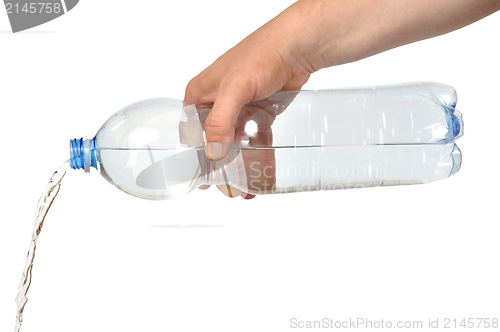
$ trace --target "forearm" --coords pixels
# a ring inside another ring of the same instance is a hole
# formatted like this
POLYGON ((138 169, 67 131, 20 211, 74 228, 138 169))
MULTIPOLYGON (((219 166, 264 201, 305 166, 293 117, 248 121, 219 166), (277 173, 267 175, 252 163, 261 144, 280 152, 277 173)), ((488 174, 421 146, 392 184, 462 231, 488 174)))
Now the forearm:
POLYGON ((300 0, 286 10, 263 28, 272 28, 278 26, 286 30, 282 34, 292 34, 295 38, 287 38, 283 49, 291 56, 312 72, 327 67, 355 61, 396 47, 443 34, 458 29, 474 22, 500 9, 500 0, 309 0, 300 0))

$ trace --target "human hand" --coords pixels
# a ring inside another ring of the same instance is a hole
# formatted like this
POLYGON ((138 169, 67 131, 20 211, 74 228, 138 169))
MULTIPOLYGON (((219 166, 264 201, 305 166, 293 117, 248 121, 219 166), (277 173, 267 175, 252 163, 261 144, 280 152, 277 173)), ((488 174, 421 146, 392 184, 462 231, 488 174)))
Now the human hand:
POLYGON ((455 30, 480 19, 500 9, 500 0, 423 0, 418 2, 407 0, 374 1, 370 0, 347 1, 343 0, 299 0, 275 18, 257 30, 219 58, 211 65, 190 81, 186 89, 184 101, 197 105, 214 106, 206 122, 206 155, 213 160, 220 160, 229 152, 234 134, 234 128, 240 108, 248 102, 264 99, 279 90, 299 90, 308 79, 311 73, 323 68, 355 61, 393 48, 455 30))
POLYGON ((299 90, 308 79, 312 70, 302 61, 293 54, 292 43, 286 32, 291 24, 278 17, 250 35, 233 48, 219 58, 210 66, 190 81, 186 89, 184 101, 199 106, 213 106, 205 123, 205 130, 207 146, 205 150, 207 157, 213 160, 219 160, 226 156, 234 140, 234 127, 241 109, 246 104, 252 101, 262 100, 278 90, 299 90))
MULTIPOLYGON (((256 194, 266 194, 271 193, 275 190, 276 180, 276 168, 275 151, 273 147, 273 137, 272 126, 277 116, 284 112, 294 99, 299 91, 281 91, 264 100, 251 102, 242 107, 235 125, 235 130, 233 148, 226 158, 216 164, 216 169, 223 166, 227 174, 231 173, 231 183, 217 185, 218 189, 227 196, 232 197, 240 196, 246 199, 254 198, 256 194)), ((203 128, 211 108, 198 107, 198 114, 203 128)), ((208 189, 211 185, 202 185, 199 189, 208 189)))
POLYGON ((199 106, 213 106, 205 124, 206 143, 205 155, 214 161, 225 157, 231 148, 234 137, 234 128, 241 108, 247 103, 264 99, 279 90, 299 90, 308 79, 311 73, 323 68, 355 61, 403 45, 449 32, 474 22, 500 9, 500 2, 496 0, 423 0, 418 2, 396 0, 382 1, 362 0, 356 1, 334 0, 299 0, 282 13, 246 38, 218 59, 210 66, 190 81, 186 89, 184 101, 199 106))

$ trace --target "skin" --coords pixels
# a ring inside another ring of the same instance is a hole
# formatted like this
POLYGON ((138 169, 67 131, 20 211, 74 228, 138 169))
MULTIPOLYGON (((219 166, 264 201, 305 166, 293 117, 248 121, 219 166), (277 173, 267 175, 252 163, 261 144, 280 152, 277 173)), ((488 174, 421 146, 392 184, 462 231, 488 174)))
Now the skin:
POLYGON ((265 99, 278 90, 299 90, 314 72, 327 67, 353 62, 396 47, 444 34, 468 25, 500 10, 500 0, 299 0, 272 20, 254 32, 220 57, 211 65, 190 81, 186 89, 184 101, 199 106, 213 106, 205 123, 206 145, 206 155, 213 160, 222 159, 229 150, 231 143, 222 144, 223 148, 210 150, 210 142, 233 142, 236 124, 241 108, 249 102, 265 99))

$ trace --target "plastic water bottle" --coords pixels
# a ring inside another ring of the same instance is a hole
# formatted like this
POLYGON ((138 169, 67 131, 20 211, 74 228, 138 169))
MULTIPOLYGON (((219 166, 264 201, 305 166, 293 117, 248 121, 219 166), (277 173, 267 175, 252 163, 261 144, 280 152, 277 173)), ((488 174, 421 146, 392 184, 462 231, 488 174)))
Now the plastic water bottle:
POLYGON ((235 139, 227 158, 214 162, 204 155, 204 122, 210 109, 186 104, 179 100, 167 98, 157 98, 140 101, 126 107, 114 114, 100 129, 93 139, 75 139, 70 142, 71 168, 89 171, 92 166, 108 181, 124 192, 145 199, 167 199, 187 193, 204 184, 228 185, 250 194, 264 194, 426 183, 447 178, 459 170, 461 163, 461 153, 454 141, 463 134, 461 114, 455 109, 457 99, 455 89, 439 83, 422 82, 387 86, 313 91, 280 91, 264 100, 247 104, 242 108, 235 129, 235 139))

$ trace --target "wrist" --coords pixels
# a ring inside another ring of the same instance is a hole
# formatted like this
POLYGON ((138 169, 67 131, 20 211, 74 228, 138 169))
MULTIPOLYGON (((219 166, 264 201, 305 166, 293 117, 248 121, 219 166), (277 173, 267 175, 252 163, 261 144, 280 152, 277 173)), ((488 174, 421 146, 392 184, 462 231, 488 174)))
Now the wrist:
POLYGON ((299 0, 276 18, 288 25, 287 38, 285 49, 289 52, 289 56, 300 62, 313 72, 323 68, 355 61, 379 52, 375 48, 384 48, 385 41, 378 38, 382 35, 387 26, 384 22, 384 12, 387 8, 382 1, 372 0, 368 1, 340 0, 299 0), (375 43, 378 47, 372 47, 375 43))
POLYGON ((276 24, 280 29, 284 30, 282 34, 281 47, 285 57, 297 62, 311 72, 314 72, 327 67, 341 63, 343 55, 339 52, 341 49, 342 39, 347 39, 351 32, 351 28, 347 25, 345 20, 339 19, 348 6, 343 1, 333 0, 299 0, 275 18, 276 24))

